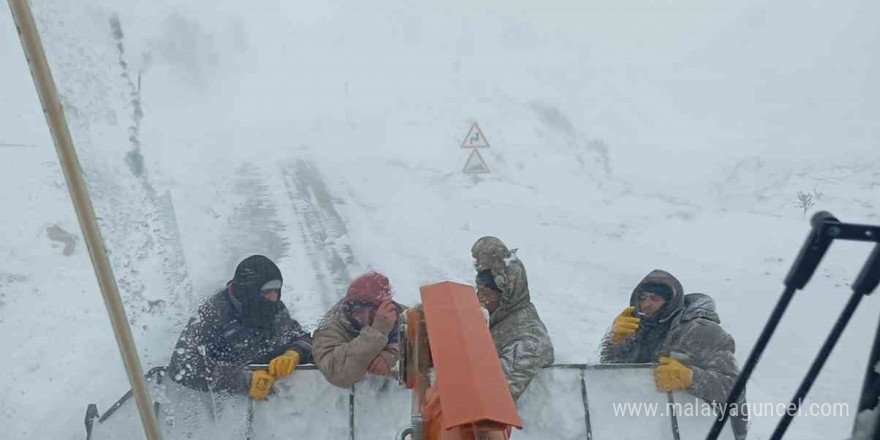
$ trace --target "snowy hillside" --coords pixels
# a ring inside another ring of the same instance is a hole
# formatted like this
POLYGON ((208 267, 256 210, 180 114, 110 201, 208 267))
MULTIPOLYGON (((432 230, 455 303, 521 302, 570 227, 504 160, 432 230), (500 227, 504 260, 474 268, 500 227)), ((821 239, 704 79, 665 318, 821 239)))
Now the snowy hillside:
MULTIPOLYGON (((724 326, 735 338, 742 363, 782 290, 782 280, 807 232, 809 214, 825 208, 848 222, 880 223, 880 87, 877 83, 880 3, 856 0, 806 6, 796 1, 679 3, 631 1, 613 3, 455 2, 204 2, 86 0, 77 2, 32 2, 145 367, 165 364, 183 324, 200 300, 227 282, 240 258, 258 252, 273 258, 285 274, 284 303, 310 329, 355 276, 370 268, 387 273, 402 303, 415 303, 420 285, 446 280, 473 282, 470 246, 482 235, 496 235, 515 249, 527 268, 533 297, 554 341, 557 363, 597 362, 600 339, 638 281, 653 268, 673 272, 688 291, 713 295, 724 326), (482 153, 493 173, 474 178, 460 173, 469 152, 458 147, 472 122, 478 122, 492 146, 482 153), (814 204, 805 211, 796 206, 799 192, 811 195, 814 204)), ((82 417, 87 402, 106 408, 129 387, 9 12, 0 14, 0 145, 0 202, 5 208, 0 220, 0 349, 8 366, 0 379, 0 423, 11 438, 83 438, 82 417)), ((848 287, 870 249, 865 245, 834 246, 807 291, 797 296, 749 385, 750 401, 787 403, 849 295, 848 287)), ((788 436, 801 440, 847 437, 880 307, 874 295, 866 299, 810 394, 811 401, 849 403, 850 416, 796 418, 788 436)), ((768 438, 777 418, 754 417, 750 439, 768 438)))

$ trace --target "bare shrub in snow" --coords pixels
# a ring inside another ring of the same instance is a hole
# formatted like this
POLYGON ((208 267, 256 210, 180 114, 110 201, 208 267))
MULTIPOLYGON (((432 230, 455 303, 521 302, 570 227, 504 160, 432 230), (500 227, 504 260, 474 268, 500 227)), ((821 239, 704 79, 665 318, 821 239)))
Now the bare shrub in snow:
POLYGON ((805 193, 799 191, 797 195, 797 201, 795 204, 795 206, 803 210, 803 215, 805 216, 808 210, 815 205, 813 198, 814 197, 812 193, 805 193))

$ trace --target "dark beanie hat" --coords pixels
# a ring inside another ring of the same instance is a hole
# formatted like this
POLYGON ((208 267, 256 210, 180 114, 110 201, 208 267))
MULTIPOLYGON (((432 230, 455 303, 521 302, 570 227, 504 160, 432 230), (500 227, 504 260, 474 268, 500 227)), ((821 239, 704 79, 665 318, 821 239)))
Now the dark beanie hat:
POLYGON ((478 273, 476 277, 477 285, 480 286, 484 286, 494 290, 498 292, 503 292, 497 285, 494 279, 494 277, 490 269, 486 269, 478 273))
POLYGON ((279 291, 278 302, 271 302, 263 298, 261 294, 261 289, 264 284, 274 280, 283 281, 280 269, 268 258, 262 255, 253 255, 240 262, 231 281, 235 298, 241 302, 243 310, 243 319, 246 325, 258 327, 267 327, 271 325, 277 311, 280 300, 280 288, 279 291))
POLYGON ((672 289, 668 285, 661 283, 645 283, 639 287, 639 292, 650 292, 662 297, 667 301, 669 301, 672 299, 673 293, 672 289))
POLYGON ((277 265, 268 258, 262 255, 253 255, 241 261, 236 268, 232 282, 238 284, 258 284, 259 287, 268 282, 274 280, 283 281, 281 272, 277 265))

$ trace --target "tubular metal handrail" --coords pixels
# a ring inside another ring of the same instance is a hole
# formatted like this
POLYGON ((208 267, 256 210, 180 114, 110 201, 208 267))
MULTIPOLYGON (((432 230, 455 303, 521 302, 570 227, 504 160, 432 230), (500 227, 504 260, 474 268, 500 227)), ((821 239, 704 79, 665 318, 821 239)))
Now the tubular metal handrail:
MULTIPOLYGON (((585 373, 587 371, 593 371, 623 369, 651 369, 657 364, 635 364, 629 363, 607 364, 584 364, 572 363, 570 364, 553 364, 543 367, 544 370, 575 370, 580 371, 579 380, 581 384, 581 392, 586 428, 586 439, 592 439, 592 428, 590 424, 590 415, 585 373)), ((132 397, 132 393, 130 389, 105 412, 99 415, 95 404, 88 404, 86 418, 87 438, 88 440, 95 422, 102 423, 112 416, 122 405, 132 397)), ((349 440, 355 440, 354 416, 355 410, 355 385, 349 388, 349 440)), ((160 366, 149 370, 145 376, 147 380, 155 380, 160 383, 166 372, 166 367, 160 366)), ((268 369, 268 364, 252 364, 246 367, 251 371, 268 369)), ((297 371, 314 371, 319 369, 314 365, 303 365, 297 367, 297 371)), ((673 419, 671 426, 675 440, 679 438, 676 432, 677 424, 673 419)), ((397 434, 412 434, 406 429, 412 427, 403 427, 397 434)), ((668 393, 670 399, 673 397, 668 393)))

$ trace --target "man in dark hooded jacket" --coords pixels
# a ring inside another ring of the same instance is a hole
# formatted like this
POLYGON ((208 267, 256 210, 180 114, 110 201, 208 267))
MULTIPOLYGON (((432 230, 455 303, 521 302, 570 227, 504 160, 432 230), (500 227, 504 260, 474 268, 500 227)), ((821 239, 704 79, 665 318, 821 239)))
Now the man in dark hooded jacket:
POLYGON ((225 287, 205 302, 183 331, 175 347, 168 370, 169 377, 175 382, 195 390, 248 395, 257 400, 264 399, 277 378, 291 374, 297 365, 311 362, 311 338, 291 316, 280 299, 283 280, 279 269, 270 259, 260 254, 244 259, 237 267, 233 278, 225 287), (269 363, 269 370, 250 373, 244 368, 251 363, 269 363))
POLYGON ((489 313, 489 327, 503 371, 506 377, 513 399, 517 400, 526 389, 541 367, 552 364, 554 360, 553 346, 545 326, 541 320, 535 307, 531 301, 525 269, 521 261, 497 238, 488 236, 479 239, 472 247, 472 255, 475 260, 477 292, 480 301, 489 313))
MULTIPOLYGON (((661 270, 654 270, 643 279, 632 292, 629 305, 615 320, 603 343, 601 358, 603 363, 659 363, 655 370, 655 384, 659 391, 683 390, 710 403, 724 404, 740 372, 735 357, 735 343, 732 337, 721 328, 714 302, 707 294, 694 293, 685 295, 681 284, 673 275, 661 270)), ((736 439, 744 439, 747 431, 747 413, 743 396, 731 420, 736 439)))

